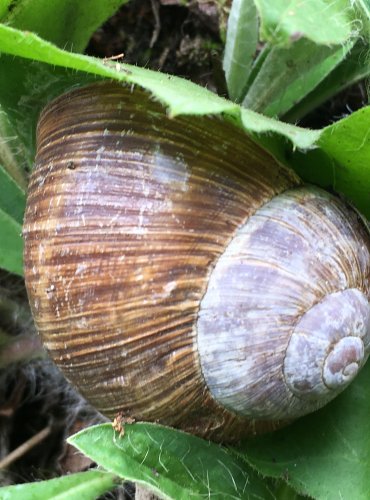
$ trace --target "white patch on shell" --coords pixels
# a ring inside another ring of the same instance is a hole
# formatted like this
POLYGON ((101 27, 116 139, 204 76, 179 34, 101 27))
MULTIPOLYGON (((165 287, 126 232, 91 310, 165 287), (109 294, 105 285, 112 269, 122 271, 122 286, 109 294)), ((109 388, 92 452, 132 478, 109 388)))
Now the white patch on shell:
POLYGON ((166 295, 167 296, 171 295, 172 291, 176 289, 177 284, 176 281, 169 281, 163 288, 163 289, 166 295))
POLYGON ((87 269, 87 265, 86 264, 82 262, 83 263, 78 263, 78 264, 75 271, 75 275, 80 275, 84 273, 87 269))
POLYGON ((180 153, 175 157, 166 155, 161 149, 160 145, 155 145, 153 148, 147 159, 152 165, 152 172, 153 178, 161 184, 176 184, 182 191, 186 191, 188 188, 189 170, 187 162, 184 159, 180 153))

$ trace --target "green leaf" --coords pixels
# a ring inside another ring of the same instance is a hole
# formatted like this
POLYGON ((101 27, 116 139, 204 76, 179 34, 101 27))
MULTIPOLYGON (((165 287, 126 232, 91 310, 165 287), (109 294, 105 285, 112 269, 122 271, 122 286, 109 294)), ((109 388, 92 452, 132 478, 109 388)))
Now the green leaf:
POLYGON ((255 0, 261 19, 260 37, 264 40, 274 44, 287 45, 298 38, 304 37, 317 44, 324 45, 342 44, 352 35, 352 19, 353 13, 350 8, 352 2, 345 0, 311 0, 307 1, 297 0, 255 0))
POLYGON ((332 189, 343 195, 355 205, 362 214, 370 220, 370 205, 369 201, 370 185, 370 135, 369 131, 370 111, 370 105, 337 122, 323 130, 318 141, 318 148, 304 152, 298 151, 291 153, 288 149, 284 162, 290 163, 303 180, 307 182, 317 184, 326 189, 332 189))
POLYGON ((0 488, 0 500, 90 500, 94 500, 99 496, 115 487, 117 481, 113 475, 103 471, 88 471, 85 472, 73 474, 59 478, 33 483, 16 485, 0 488))
POLYGON ((337 94, 344 89, 352 85, 360 80, 370 76, 370 67, 368 55, 369 48, 361 42, 358 42, 343 61, 335 68, 334 68, 322 82, 287 113, 283 118, 284 121, 295 123, 308 113, 322 104, 327 100, 337 94))
POLYGON ((353 3, 353 7, 356 13, 356 17, 358 17, 361 21, 363 25, 362 30, 361 30, 366 38, 369 39, 370 33, 370 4, 369 0, 355 0, 353 3))
POLYGON ((99 425, 82 431, 69 438, 67 441, 106 469, 122 478, 140 483, 165 499, 181 500, 210 498, 223 500, 234 499, 273 498, 263 481, 240 459, 225 448, 182 432, 154 424, 137 423, 132 425, 125 425, 123 437, 119 437, 110 424, 99 425))
POLYGON ((226 41, 224 58, 223 63, 229 95, 232 101, 240 102, 244 96, 246 87, 252 66, 253 59, 257 49, 258 37, 258 21, 257 12, 253 0, 233 0, 228 20, 226 41))
MULTIPOLYGON (((0 51, 25 58, 37 60, 55 66, 59 66, 140 85, 148 90, 168 107, 170 115, 187 114, 201 115, 206 114, 223 114, 250 133, 258 133, 274 131, 290 139, 296 147, 305 148, 311 146, 319 134, 269 119, 247 110, 242 110, 238 105, 220 97, 207 90, 187 80, 161 73, 125 64, 107 62, 83 55, 66 52, 30 33, 19 31, 0 24, 0 51)), ((10 107, 7 102, 19 102, 18 113, 26 99, 33 121, 40 109, 40 102, 44 103, 56 89, 61 90, 62 85, 55 69, 51 65, 48 70, 44 67, 38 70, 35 62, 27 69, 25 64, 4 55, 0 59, 0 73, 6 75, 13 73, 14 77, 18 75, 18 79, 14 78, 14 85, 8 85, 8 79, 0 79, 0 102, 9 113, 10 107), (36 83, 26 86, 25 81, 31 83, 36 71, 49 73, 49 77, 40 88, 36 83), (31 92, 32 100, 28 99, 31 92)), ((64 75, 65 89, 72 87, 64 75)), ((29 114, 23 113, 23 121, 28 121, 29 114)), ((78 80, 76 76, 73 85, 78 80)))
POLYGON ((21 225, 23 221, 23 217, 25 206, 25 194, 23 190, 18 186, 1 165, 0 166, 0 210, 6 213, 16 221, 21 225))
POLYGON ((22 229, 21 224, 18 223, 4 211, 0 209, 0 227, 1 231, 0 248, 0 268, 10 271, 19 275, 23 275, 23 241, 21 235, 21 231, 22 229))
POLYGON ((19 31, 0 24, 0 51, 13 55, 44 62, 49 64, 86 72, 101 76, 138 84, 153 92, 156 96, 170 106, 171 114, 191 114, 220 113, 226 111, 231 111, 238 108, 236 105, 189 81, 169 75, 121 63, 115 63, 65 51, 31 33, 19 31), (199 101, 202 101, 202 109, 199 109, 199 101))
POLYGON ((370 364, 368 363, 356 379, 344 393, 323 409, 307 417, 301 419, 283 430, 246 442, 240 449, 248 462, 265 475, 284 478, 287 482, 300 492, 311 496, 319 500, 332 500, 345 499, 368 500, 370 488, 370 418, 370 387, 368 382, 370 375, 370 364))
POLYGON ((9 11, 10 9, 11 11, 11 7, 10 7, 13 2, 13 0, 2 0, 0 3, 0 21, 3 22, 6 15, 8 15, 9 11))
POLYGON ((293 145, 293 148, 308 149, 314 147, 316 142, 320 136, 321 131, 300 128, 265 116, 257 113, 253 111, 241 108, 240 112, 240 116, 242 124, 245 130, 251 132, 258 134, 269 134, 265 142, 260 136, 256 138, 259 142, 263 143, 266 149, 276 153, 271 146, 273 143, 271 133, 275 133, 284 136, 292 141, 293 145))
POLYGON ((91 36, 98 27, 102 25, 104 21, 114 14, 119 7, 129 0, 81 0, 77 2, 73 0, 15 0, 7 6, 7 15, 4 15, 4 7, 0 10, 3 14, 3 22, 10 26, 23 30, 33 31, 43 38, 52 42, 61 47, 81 53, 85 48, 91 36))
POLYGON ((2 54, 0 58, 0 74, 7 76, 0 79, 0 104, 13 128, 17 140, 23 144, 23 155, 29 168, 32 166, 35 154, 35 141, 36 125, 40 112, 49 100, 78 85, 85 85, 96 79, 95 74, 67 70, 61 67, 54 67, 47 64, 43 64, 28 59, 18 58, 2 54))
POLYGON ((334 189, 345 194, 351 200, 356 200, 356 204, 360 211, 370 219, 370 205, 369 201, 370 193, 370 106, 357 111, 345 118, 324 129, 319 139, 318 144, 327 155, 334 161, 337 166, 334 173, 334 180, 333 185, 334 189))
POLYGON ((309 40, 301 39, 288 48, 274 47, 267 56, 243 102, 243 106, 270 116, 278 116, 284 114, 294 105, 302 99, 311 91, 344 59, 353 45, 352 41, 339 48, 319 47, 309 40))

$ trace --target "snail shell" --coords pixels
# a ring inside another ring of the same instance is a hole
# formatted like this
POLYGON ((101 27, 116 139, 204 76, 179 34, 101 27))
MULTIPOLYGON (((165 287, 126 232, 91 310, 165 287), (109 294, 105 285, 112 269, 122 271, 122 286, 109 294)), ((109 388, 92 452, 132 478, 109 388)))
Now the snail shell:
POLYGON ((137 419, 157 421, 215 439, 230 440, 272 428, 322 407, 346 387, 369 356, 370 333, 369 281, 370 269, 370 234, 358 214, 342 201, 318 188, 303 185, 297 176, 277 162, 232 124, 213 117, 168 117, 162 107, 142 91, 106 82, 73 91, 56 99, 42 112, 37 131, 37 160, 30 182, 24 230, 26 283, 36 325, 49 352, 69 380, 100 411, 111 418, 118 412, 137 419))

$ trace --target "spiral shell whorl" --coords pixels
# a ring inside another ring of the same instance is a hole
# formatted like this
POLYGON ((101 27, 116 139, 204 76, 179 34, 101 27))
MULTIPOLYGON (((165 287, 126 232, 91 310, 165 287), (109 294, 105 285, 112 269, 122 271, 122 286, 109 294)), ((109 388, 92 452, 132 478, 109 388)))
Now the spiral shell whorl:
POLYGON ((230 409, 251 418, 295 418, 321 407, 345 388, 365 362, 370 351, 369 261, 368 234, 354 211, 338 199, 317 188, 307 187, 289 190, 277 196, 261 208, 241 226, 211 273, 207 291, 202 300, 197 324, 199 353, 204 377, 215 399, 230 409))
POLYGON ((319 399, 332 398, 347 386, 355 376, 368 357, 370 348, 370 310, 368 301, 364 294, 356 289, 348 289, 327 296, 319 303, 311 308, 300 320, 295 327, 288 345, 284 362, 284 374, 287 385, 293 393, 302 398, 319 399))

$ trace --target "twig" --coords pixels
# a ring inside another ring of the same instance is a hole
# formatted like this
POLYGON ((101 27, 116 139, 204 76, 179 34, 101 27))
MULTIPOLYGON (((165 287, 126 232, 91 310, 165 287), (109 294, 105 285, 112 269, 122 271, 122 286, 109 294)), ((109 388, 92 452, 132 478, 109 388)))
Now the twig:
POLYGON ((124 53, 119 53, 121 54, 113 55, 115 56, 104 57, 104 61, 112 61, 122 59, 124 58, 124 53))
POLYGON ((49 436, 51 432, 51 428, 48 426, 42 430, 26 441, 10 453, 3 459, 0 462, 0 469, 5 469, 15 461, 24 455, 30 450, 44 440, 48 436, 49 436))
POLYGON ((161 23, 159 13, 159 6, 156 1, 157 0, 151 0, 151 4, 152 10, 154 17, 155 24, 151 40, 149 45, 151 49, 152 48, 158 39, 161 28, 161 23))

